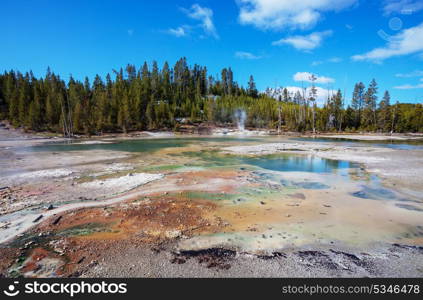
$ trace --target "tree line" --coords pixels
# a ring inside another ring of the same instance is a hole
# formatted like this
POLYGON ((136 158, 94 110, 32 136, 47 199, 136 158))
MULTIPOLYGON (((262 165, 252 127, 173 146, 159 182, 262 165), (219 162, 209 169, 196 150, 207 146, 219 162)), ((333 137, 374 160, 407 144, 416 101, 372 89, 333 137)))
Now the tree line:
POLYGON ((310 87, 294 93, 282 88, 277 96, 268 92, 259 94, 253 76, 250 76, 247 86, 243 87, 235 81, 231 68, 224 68, 218 77, 210 76, 206 67, 198 65, 189 66, 185 58, 180 58, 172 68, 166 61, 160 69, 156 61, 149 65, 145 63, 139 69, 130 64, 106 76, 104 81, 98 74, 91 83, 87 77, 82 82, 71 77, 66 82, 48 68, 45 77, 36 78, 32 72, 22 73, 13 70, 0 74, 0 119, 9 121, 13 126, 22 127, 27 130, 61 132, 66 136, 77 134, 101 134, 105 132, 125 132, 139 130, 177 130, 183 125, 228 126, 235 126, 235 111, 242 109, 246 114, 246 127, 296 131, 353 131, 414 132, 423 131, 423 108, 421 104, 391 103, 389 92, 385 92, 379 102, 377 82, 373 80, 367 87, 361 82, 355 85, 351 104, 346 106, 344 96, 340 90, 329 96, 322 108, 316 105, 317 91, 315 84, 315 77, 310 78, 310 87))

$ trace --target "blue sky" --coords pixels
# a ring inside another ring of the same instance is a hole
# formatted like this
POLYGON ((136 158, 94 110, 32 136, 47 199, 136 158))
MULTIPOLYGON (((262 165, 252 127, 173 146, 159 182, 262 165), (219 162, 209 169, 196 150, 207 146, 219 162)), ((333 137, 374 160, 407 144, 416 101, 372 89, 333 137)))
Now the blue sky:
POLYGON ((92 79, 96 73, 103 77, 108 73, 129 63, 141 66, 144 61, 157 60, 160 65, 166 60, 172 65, 182 56, 187 57, 190 64, 196 63, 207 66, 210 74, 218 74, 223 67, 229 66, 234 70, 236 80, 245 85, 252 73, 260 90, 277 85, 294 89, 307 83, 309 72, 317 75, 322 99, 325 89, 330 88, 345 90, 349 100, 355 82, 362 81, 367 85, 373 77, 378 81, 381 92, 388 88, 394 101, 423 103, 423 1, 419 0, 242 0, 210 1, 205 0, 141 1, 129 0, 51 1, 41 0, 35 1, 3 0, 0 22, 0 70, 16 69, 22 71, 32 70, 36 76, 44 75, 47 66, 67 80, 70 74, 81 80, 86 75, 92 79))

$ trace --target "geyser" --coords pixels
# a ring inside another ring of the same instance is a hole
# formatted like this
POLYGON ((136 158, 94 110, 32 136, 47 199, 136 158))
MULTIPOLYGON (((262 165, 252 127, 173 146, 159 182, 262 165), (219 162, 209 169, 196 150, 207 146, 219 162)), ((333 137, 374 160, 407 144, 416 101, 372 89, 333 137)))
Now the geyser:
POLYGON ((245 125, 246 115, 245 111, 241 109, 237 109, 234 114, 235 120, 237 124, 238 130, 242 132, 245 131, 245 125))

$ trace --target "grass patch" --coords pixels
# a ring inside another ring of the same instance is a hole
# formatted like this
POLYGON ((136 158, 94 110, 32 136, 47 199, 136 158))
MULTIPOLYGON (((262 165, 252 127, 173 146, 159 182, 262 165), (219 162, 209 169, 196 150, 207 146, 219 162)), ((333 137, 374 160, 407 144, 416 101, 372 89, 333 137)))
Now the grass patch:
POLYGON ((212 193, 197 191, 186 191, 181 194, 181 196, 189 200, 200 200, 221 201, 225 201, 236 199, 239 195, 234 194, 222 193, 212 193))
POLYGON ((112 232, 108 225, 100 223, 86 223, 88 224, 79 225, 74 227, 68 228, 62 231, 56 232, 56 236, 66 237, 77 236, 84 236, 96 233, 103 232, 112 232))
POLYGON ((32 244, 28 246, 28 248, 32 248, 36 245, 40 245, 45 243, 51 240, 51 235, 47 236, 43 235, 44 236, 39 236, 38 234, 26 233, 24 235, 15 239, 7 245, 13 248, 20 248, 26 246, 24 245, 30 242, 34 242, 32 244))
POLYGON ((147 172, 162 171, 172 171, 181 168, 186 167, 183 165, 158 165, 156 166, 151 166, 145 167, 141 169, 143 172, 147 172))

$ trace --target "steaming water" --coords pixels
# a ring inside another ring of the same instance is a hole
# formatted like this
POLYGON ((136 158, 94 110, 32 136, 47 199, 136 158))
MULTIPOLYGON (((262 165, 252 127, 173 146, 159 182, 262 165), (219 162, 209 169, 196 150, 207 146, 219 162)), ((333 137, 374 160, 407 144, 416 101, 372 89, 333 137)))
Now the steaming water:
MULTIPOLYGON (((181 165, 181 169, 174 168, 181 174, 190 168, 196 167, 210 174, 202 179, 219 178, 220 172, 231 172, 241 178, 245 172, 251 172, 248 179, 252 186, 243 186, 234 194, 222 194, 221 190, 216 191, 220 202, 222 197, 230 198, 220 213, 229 218, 224 209, 230 210, 232 206, 245 205, 244 212, 250 205, 256 219, 251 221, 251 226, 259 221, 264 223, 255 236, 236 227, 238 219, 229 220, 239 232, 234 231, 252 248, 263 247, 279 247, 297 243, 297 239, 262 239, 262 232, 276 237, 285 232, 294 232, 301 243, 316 241, 314 234, 321 240, 356 240, 364 237, 356 237, 356 232, 362 232, 366 239, 373 240, 375 236, 392 240, 390 232, 401 233, 416 225, 423 208, 422 199, 408 197, 382 187, 376 177, 367 178, 365 174, 361 174, 358 165, 349 162, 323 159, 308 155, 298 155, 288 154, 253 157, 249 156, 223 154, 216 150, 224 146, 242 143, 255 143, 275 142, 270 138, 166 138, 159 139, 124 140, 108 144, 56 144, 43 145, 29 148, 36 156, 38 151, 55 152, 101 150, 123 151, 142 156, 142 167, 151 164, 157 166, 157 160, 164 160, 163 164, 181 165), (158 151, 167 148, 181 148, 181 151, 165 157, 158 151), (201 146, 202 151, 183 150, 192 145, 201 146), (390 214, 387 218, 377 219, 379 211, 390 214), (380 233, 378 223, 384 222, 380 233), (273 228, 278 231, 269 231, 269 227, 273 228), (374 232, 367 229, 375 227, 374 232), (360 211, 354 211, 359 206, 360 211), (381 231, 385 236, 380 235, 381 231)), ((0 241, 24 231, 26 227, 34 225, 33 220, 41 212, 28 210, 0 217, 0 221, 14 221, 15 227, 11 226, 7 234, 0 235, 0 241)), ((239 131, 244 130, 245 112, 240 110, 236 116, 239 131)), ((99 202, 85 203, 73 202, 67 205, 73 209, 91 205, 99 205, 99 202)), ((208 245, 214 241, 212 237, 204 237, 200 242, 208 245)), ((204 199, 211 195, 201 189, 204 199)), ((251 215, 246 214, 243 222, 248 222, 251 215)), ((112 198, 112 204, 124 199, 112 198)), ((187 173, 186 177, 188 181, 192 175, 187 173)), ((219 244, 222 240, 218 238, 215 243, 219 244)), ((48 213, 42 212, 46 218, 48 213)), ((247 246, 242 241, 241 246, 247 246)))
POLYGON ((238 130, 238 131, 242 132, 245 131, 245 126, 246 114, 244 110, 239 109, 235 111, 235 115, 234 116, 237 124, 238 130))

